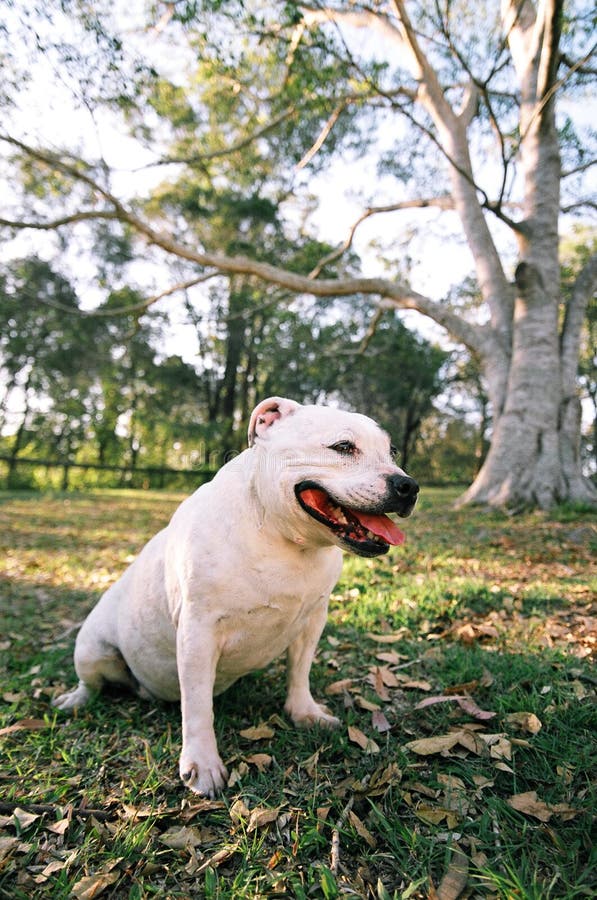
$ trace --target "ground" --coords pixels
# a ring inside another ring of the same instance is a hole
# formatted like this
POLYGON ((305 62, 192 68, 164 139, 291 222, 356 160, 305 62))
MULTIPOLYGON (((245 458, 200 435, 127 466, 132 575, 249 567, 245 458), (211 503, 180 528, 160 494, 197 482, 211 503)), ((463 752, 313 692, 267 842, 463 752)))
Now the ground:
POLYGON ((72 719, 50 708, 50 697, 74 683, 72 652, 77 625, 146 540, 166 522, 181 496, 154 492, 102 492, 66 495, 0 494, 0 897, 228 898, 356 896, 366 898, 569 898, 594 896, 592 848, 589 829, 594 803, 595 677, 589 666, 594 646, 597 517, 586 510, 569 508, 509 517, 495 511, 453 510, 454 491, 425 491, 416 514, 406 523, 407 543, 379 560, 347 559, 313 671, 314 691, 344 722, 338 731, 296 731, 283 713, 284 661, 243 680, 216 701, 216 726, 220 749, 232 775, 225 795, 214 801, 202 800, 184 790, 176 775, 181 726, 176 705, 153 705, 122 693, 99 697, 72 719))

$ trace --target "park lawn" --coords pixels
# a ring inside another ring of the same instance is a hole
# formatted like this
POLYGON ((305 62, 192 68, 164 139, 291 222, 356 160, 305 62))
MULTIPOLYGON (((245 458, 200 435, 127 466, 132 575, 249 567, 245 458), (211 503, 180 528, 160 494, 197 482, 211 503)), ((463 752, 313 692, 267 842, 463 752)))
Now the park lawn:
POLYGON ((64 495, 0 494, 0 897, 232 898, 356 896, 366 898, 569 898, 595 895, 590 824, 595 802, 595 684, 589 661, 594 644, 596 517, 587 511, 568 509, 508 517, 500 513, 453 509, 454 490, 428 490, 405 527, 408 543, 376 561, 347 558, 313 671, 314 690, 344 722, 337 731, 295 730, 284 716, 284 662, 242 680, 215 702, 219 748, 232 776, 225 796, 209 802, 186 791, 178 781, 179 713, 175 705, 153 705, 125 694, 102 695, 72 718, 51 709, 50 697, 74 683, 72 652, 77 625, 149 537, 165 524, 181 496, 156 492, 110 491, 64 495))

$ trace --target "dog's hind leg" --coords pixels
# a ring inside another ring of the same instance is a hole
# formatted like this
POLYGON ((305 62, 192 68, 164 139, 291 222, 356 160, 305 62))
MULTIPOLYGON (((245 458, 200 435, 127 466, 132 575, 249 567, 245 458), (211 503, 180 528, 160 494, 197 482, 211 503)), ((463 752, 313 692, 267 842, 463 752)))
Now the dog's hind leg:
POLYGON ((69 710, 83 706, 93 694, 98 693, 106 682, 121 684, 140 694, 140 687, 118 649, 103 639, 90 636, 84 625, 77 639, 74 656, 75 669, 79 678, 79 684, 73 689, 53 699, 52 705, 62 710, 69 710))

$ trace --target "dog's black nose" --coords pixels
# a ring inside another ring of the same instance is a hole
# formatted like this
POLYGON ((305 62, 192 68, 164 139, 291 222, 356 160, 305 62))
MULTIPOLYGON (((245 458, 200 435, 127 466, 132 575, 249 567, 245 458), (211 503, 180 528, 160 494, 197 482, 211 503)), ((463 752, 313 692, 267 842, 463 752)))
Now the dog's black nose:
POLYGON ((414 479, 406 475, 397 474, 389 476, 388 481, 390 488, 399 499, 406 501, 414 502, 419 491, 419 485, 414 479))

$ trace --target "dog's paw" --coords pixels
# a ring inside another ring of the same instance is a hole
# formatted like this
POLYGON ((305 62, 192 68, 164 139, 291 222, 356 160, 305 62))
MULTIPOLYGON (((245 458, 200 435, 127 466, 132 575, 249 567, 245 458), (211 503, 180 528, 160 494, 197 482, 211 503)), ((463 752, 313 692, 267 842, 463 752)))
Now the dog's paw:
POLYGON ((228 782, 228 771, 219 757, 201 764, 190 760, 181 755, 180 764, 180 777, 187 788, 200 795, 212 798, 222 791, 228 782))
POLYGON ((63 711, 67 711, 81 707, 89 700, 90 693, 85 684, 80 683, 77 687, 52 699, 51 705, 63 711))
POLYGON ((335 716, 323 705, 317 703, 313 700, 307 705, 299 708, 286 704, 285 709, 288 714, 296 725, 300 727, 306 727, 321 726, 329 728, 333 728, 337 727, 341 724, 339 719, 335 716))

